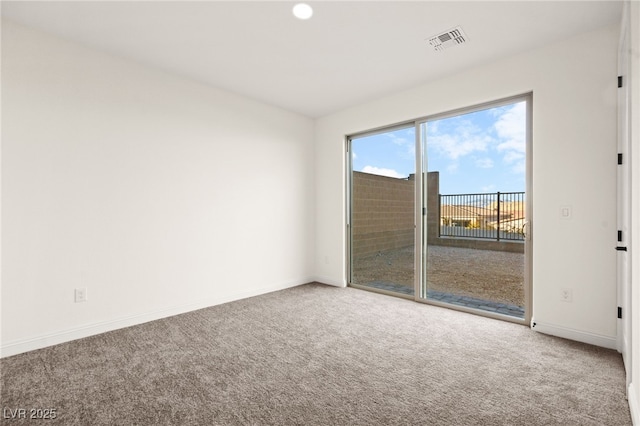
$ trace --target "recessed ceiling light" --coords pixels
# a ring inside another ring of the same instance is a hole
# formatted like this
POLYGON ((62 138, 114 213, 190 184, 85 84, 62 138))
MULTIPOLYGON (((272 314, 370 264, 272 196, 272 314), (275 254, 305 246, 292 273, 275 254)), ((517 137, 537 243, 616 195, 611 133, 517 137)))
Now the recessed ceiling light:
POLYGON ((298 3, 300 4, 296 4, 293 8, 293 13, 295 17, 302 20, 306 20, 312 17, 313 13, 313 9, 308 4, 302 3, 298 3))

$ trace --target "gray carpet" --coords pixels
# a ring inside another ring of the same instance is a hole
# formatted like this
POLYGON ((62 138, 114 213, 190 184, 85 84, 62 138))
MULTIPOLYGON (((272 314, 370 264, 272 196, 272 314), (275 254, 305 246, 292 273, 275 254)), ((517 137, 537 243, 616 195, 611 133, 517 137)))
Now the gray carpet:
MULTIPOLYGON (((56 408, 57 419, 35 424, 94 425, 104 424, 305 425, 631 425, 625 393, 625 379, 620 355, 613 351, 534 333, 526 327, 354 289, 312 284, 209 308, 0 360, 2 408, 56 408)), ((8 424, 27 424, 22 420, 3 420, 8 424)))

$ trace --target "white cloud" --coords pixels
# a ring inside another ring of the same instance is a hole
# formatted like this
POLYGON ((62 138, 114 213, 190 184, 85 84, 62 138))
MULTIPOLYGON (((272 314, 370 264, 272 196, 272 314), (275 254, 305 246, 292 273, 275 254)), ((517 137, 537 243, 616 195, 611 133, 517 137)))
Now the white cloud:
POLYGON ((428 144, 434 149, 444 155, 449 159, 456 160, 461 157, 476 152, 485 152, 493 141, 493 138, 477 126, 467 120, 460 122, 455 129, 449 132, 441 134, 435 132, 428 134, 428 144))
POLYGON ((357 157, 356 153, 355 152, 354 150, 352 153, 352 158, 354 161, 357 157))
POLYGON ((490 138, 477 135, 475 136, 465 138, 448 134, 445 134, 433 137, 429 141, 435 149, 443 154, 447 157, 454 160, 477 151, 486 151, 490 138))
POLYGON ((482 158, 476 159, 475 163, 477 167, 486 169, 491 168, 494 166, 494 162, 491 158, 485 157, 486 158, 482 158))
POLYGON ((408 176, 404 176, 392 169, 384 168, 380 168, 373 166, 368 165, 363 167, 361 171, 365 173, 373 174, 395 178, 405 178, 408 176))
MULTIPOLYGON (((520 163, 525 158, 526 144, 526 106, 525 102, 521 102, 506 110, 499 116, 494 126, 500 141, 496 148, 500 152, 504 152, 503 161, 508 164, 520 163)), ((518 164, 513 168, 519 168, 518 164)))
POLYGON ((526 154, 514 151, 510 151, 505 153, 504 158, 503 158, 506 163, 509 164, 519 161, 524 160, 526 154))
POLYGON ((524 139, 520 140, 511 139, 507 139, 499 143, 496 147, 498 151, 503 151, 520 153, 524 153, 525 149, 524 144, 524 139))

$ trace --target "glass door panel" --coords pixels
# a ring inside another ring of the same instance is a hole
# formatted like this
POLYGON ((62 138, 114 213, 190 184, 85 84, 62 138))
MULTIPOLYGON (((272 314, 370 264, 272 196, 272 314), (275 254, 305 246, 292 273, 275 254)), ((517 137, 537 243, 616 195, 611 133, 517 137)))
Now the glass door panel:
POLYGON ((419 123, 419 139, 422 156, 423 183, 422 200, 427 212, 422 221, 422 257, 420 298, 431 301, 525 320, 527 282, 525 275, 525 224, 527 220, 526 180, 527 124, 528 99, 520 99, 429 119, 419 123))
POLYGON ((350 182, 349 238, 350 242, 350 285, 401 295, 413 297, 416 279, 415 256, 415 214, 416 200, 415 172, 416 160, 414 123, 410 125, 389 129, 383 132, 354 137, 349 140, 350 182))

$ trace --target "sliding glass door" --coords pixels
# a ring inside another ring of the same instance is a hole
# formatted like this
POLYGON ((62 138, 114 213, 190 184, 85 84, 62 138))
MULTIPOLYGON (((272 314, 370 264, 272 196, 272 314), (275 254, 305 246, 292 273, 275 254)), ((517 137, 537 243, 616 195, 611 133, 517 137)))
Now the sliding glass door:
POLYGON ((528 172, 530 172, 531 96, 527 95, 421 119, 401 125, 348 138, 349 234, 349 285, 518 322, 529 322, 530 316, 531 201, 528 172))

